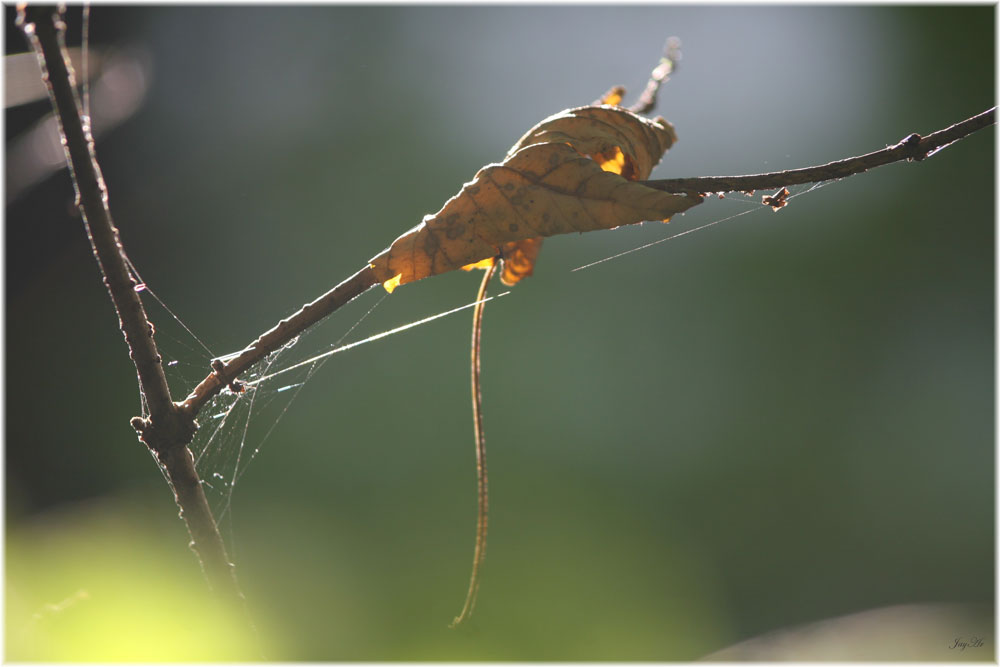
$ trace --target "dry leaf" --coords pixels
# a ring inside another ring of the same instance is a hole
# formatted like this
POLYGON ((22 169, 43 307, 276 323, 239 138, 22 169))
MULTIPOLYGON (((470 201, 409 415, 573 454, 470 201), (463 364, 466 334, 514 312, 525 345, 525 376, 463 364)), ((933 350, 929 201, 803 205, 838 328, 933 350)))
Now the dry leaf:
POLYGON ((509 285, 530 274, 543 237, 566 233, 607 229, 648 220, 668 221, 670 217, 703 201, 702 196, 668 194, 631 181, 645 180, 668 148, 677 140, 671 125, 661 118, 650 121, 617 106, 587 106, 564 111, 537 124, 512 147, 503 163, 487 165, 436 213, 398 238, 392 245, 369 262, 386 289, 498 257, 504 258, 503 281, 509 285))

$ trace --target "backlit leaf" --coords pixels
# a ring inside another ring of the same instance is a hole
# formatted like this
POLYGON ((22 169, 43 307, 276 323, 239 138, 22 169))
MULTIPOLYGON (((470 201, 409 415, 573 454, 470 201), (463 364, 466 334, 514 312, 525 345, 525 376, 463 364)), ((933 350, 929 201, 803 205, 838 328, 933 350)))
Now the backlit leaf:
POLYGON ((668 221, 670 217, 703 201, 701 196, 668 194, 633 181, 644 180, 677 138, 672 126, 661 118, 648 120, 620 107, 604 105, 570 109, 549 117, 530 130, 513 146, 502 163, 487 165, 437 212, 395 240, 392 245, 369 262, 386 289, 497 257, 504 259, 503 281, 510 285, 531 274, 542 237, 611 228, 651 220, 668 221))

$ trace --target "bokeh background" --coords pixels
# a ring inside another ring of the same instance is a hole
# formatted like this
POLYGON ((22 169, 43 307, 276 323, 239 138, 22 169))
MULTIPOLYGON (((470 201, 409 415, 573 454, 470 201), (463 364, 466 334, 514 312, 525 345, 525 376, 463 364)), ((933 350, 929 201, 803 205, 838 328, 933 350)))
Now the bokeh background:
MULTIPOLYGON (((492 495, 489 552, 475 616, 461 629, 447 629, 465 594, 475 527, 475 477, 468 381, 469 310, 336 356, 288 404, 285 391, 252 416, 244 451, 255 450, 281 409, 288 408, 240 479, 223 522, 258 634, 211 605, 167 486, 127 423, 139 410, 134 374, 88 246, 65 170, 22 188, 13 148, 49 110, 45 99, 6 110, 6 659, 13 660, 279 659, 284 660, 693 660, 759 635, 868 610, 918 604, 938 620, 882 626, 870 618, 840 642, 838 658, 994 659, 994 129, 988 129, 918 164, 896 164, 800 196, 779 213, 755 212, 583 271, 572 268, 749 209, 739 198, 712 200, 672 222, 547 240, 535 275, 486 308, 483 379, 492 495), (961 651, 947 647, 978 632, 986 644, 961 651)), ((145 282, 217 354, 230 352, 348 275, 441 203, 542 117, 590 101, 616 83, 638 95, 669 34, 683 40, 683 58, 656 111, 674 122, 680 140, 653 176, 725 175, 807 166, 875 150, 914 132, 929 133, 994 105, 994 7, 647 6, 626 7, 94 7, 90 18, 94 64, 125 63, 100 96, 120 118, 100 136, 98 151, 123 239, 145 282)), ((398 289, 349 335, 353 340, 472 301, 480 276, 458 272, 398 289)), ((148 297, 178 395, 207 370, 208 356, 148 297)), ((295 346, 298 357, 326 349, 382 297, 373 289, 295 346)), ((7 5, 6 54, 27 49, 7 5)), ((235 427, 215 441, 231 465, 241 438, 235 427)), ((816 644, 804 641, 788 657, 816 658, 816 644)), ((70 12, 70 43, 79 45, 79 8, 70 12)))

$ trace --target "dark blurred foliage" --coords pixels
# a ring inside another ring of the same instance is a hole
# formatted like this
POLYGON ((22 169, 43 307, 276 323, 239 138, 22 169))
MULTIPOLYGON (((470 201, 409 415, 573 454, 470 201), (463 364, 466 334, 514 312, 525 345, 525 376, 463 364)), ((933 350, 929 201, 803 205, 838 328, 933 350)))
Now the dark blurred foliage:
MULTIPOLYGON (((990 629, 994 586, 994 136, 992 127, 918 164, 892 165, 797 197, 778 214, 765 209, 580 272, 572 268, 747 209, 736 197, 709 202, 672 222, 547 240, 535 276, 486 308, 483 374, 492 497, 490 547, 477 611, 466 628, 446 630, 464 595, 474 533, 474 462, 468 388, 469 311, 334 357, 299 393, 241 480, 224 524, 268 657, 289 660, 690 660, 767 631, 881 606, 910 603, 984 604, 990 629)), ((232 351, 357 269, 547 115, 593 100, 615 83, 638 95, 667 35, 682 37, 684 60, 661 94, 659 112, 675 124, 680 140, 653 176, 723 175, 807 166, 862 153, 960 121, 995 104, 994 6, 528 7, 94 7, 90 31, 94 52, 129 49, 148 61, 148 94, 138 113, 103 137, 97 148, 125 245, 148 285, 218 354, 232 351)), ((134 376, 62 170, 6 205, 6 474, 8 659, 220 659, 241 634, 208 617, 185 618, 202 585, 168 489, 127 423, 139 411, 134 376), (182 632, 167 651, 166 630, 142 644, 121 643, 131 624, 182 632), (66 599, 75 603, 31 621, 31 614, 66 599)), ((350 335, 351 341, 473 300, 479 277, 458 272, 398 289, 350 335)), ((207 369, 207 358, 158 305, 147 299, 179 395, 207 369)), ((298 344, 295 355, 315 354, 345 333, 380 297, 373 290, 298 344)), ((5 111, 8 144, 49 110, 41 101, 5 111)), ((262 410, 246 446, 255 447, 284 404, 275 393, 271 413, 262 410)), ((26 49, 7 5, 7 54, 26 49)), ((79 8, 73 8, 69 41, 79 45, 79 8)), ((940 645, 951 645, 954 628, 941 628, 940 645)))

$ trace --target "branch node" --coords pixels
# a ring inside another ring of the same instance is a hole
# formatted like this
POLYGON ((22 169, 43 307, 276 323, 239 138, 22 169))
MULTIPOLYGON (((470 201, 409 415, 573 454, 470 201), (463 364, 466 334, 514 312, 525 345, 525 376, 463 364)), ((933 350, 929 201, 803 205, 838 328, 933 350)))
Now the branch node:
POLYGON ((169 450, 186 447, 193 439, 198 427, 198 423, 182 410, 176 409, 158 419, 153 420, 136 416, 130 420, 130 424, 136 432, 140 441, 158 456, 169 450))
POLYGON ((901 150, 906 154, 907 161, 920 161, 927 157, 927 150, 922 150, 920 145, 923 139, 919 133, 912 133, 891 148, 901 150))

